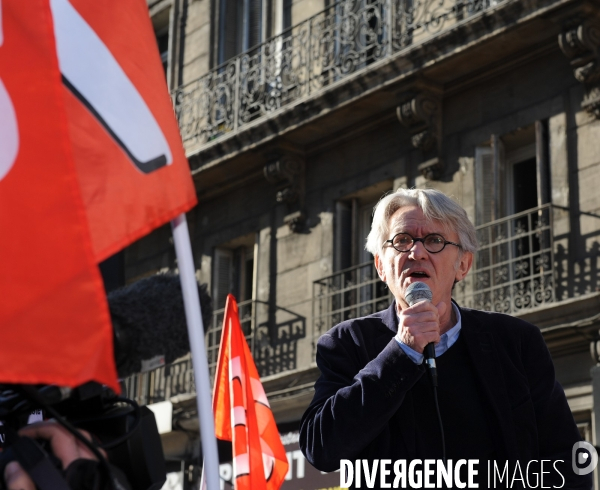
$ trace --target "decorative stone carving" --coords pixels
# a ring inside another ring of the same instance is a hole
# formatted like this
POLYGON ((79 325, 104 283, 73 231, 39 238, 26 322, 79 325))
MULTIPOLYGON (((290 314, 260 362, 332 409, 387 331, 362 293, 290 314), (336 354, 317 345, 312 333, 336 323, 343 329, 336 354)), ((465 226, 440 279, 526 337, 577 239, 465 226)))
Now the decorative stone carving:
POLYGON ((284 154, 269 155, 267 158, 268 162, 265 166, 263 170, 266 180, 277 187, 276 199, 277 203, 285 204, 288 212, 284 220, 293 232, 299 232, 304 227, 305 217, 303 210, 304 204, 304 172, 305 166, 303 160, 297 155, 289 153, 284 154))
POLYGON ((443 164, 440 158, 436 157, 419 165, 418 169, 425 178, 429 180, 437 180, 441 177, 443 169, 443 164))
POLYGON ((585 86, 585 93, 582 107, 600 120, 600 26, 596 20, 583 19, 575 19, 568 23, 566 28, 559 36, 559 46, 569 60, 574 70, 574 77, 585 86))
POLYGON ((284 221, 288 226, 292 232, 296 233, 300 232, 304 228, 305 220, 305 216, 303 211, 297 211, 292 213, 285 216, 284 221))
POLYGON ((437 99, 429 94, 424 93, 420 93, 401 103, 397 108, 397 114, 398 118, 403 125, 408 128, 411 134, 413 146, 424 151, 430 151, 439 140, 438 127, 440 112, 440 105, 437 99))
POLYGON ((413 146, 423 152, 423 156, 428 159, 418 166, 419 171, 429 180, 435 180, 441 177, 443 166, 440 158, 441 136, 441 104, 438 98, 427 92, 421 92, 415 95, 407 95, 405 99, 397 108, 397 116, 399 120, 410 132, 413 146))

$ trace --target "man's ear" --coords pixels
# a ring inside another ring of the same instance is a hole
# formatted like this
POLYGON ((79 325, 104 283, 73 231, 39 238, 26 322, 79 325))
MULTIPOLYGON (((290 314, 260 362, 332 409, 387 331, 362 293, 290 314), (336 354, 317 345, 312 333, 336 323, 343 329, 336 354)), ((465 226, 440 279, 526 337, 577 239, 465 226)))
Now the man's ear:
POLYGON ((455 278, 455 282, 461 281, 467 274, 472 266, 473 260, 473 253, 465 251, 459 259, 456 269, 455 278))
POLYGON ((383 262, 380 257, 378 253, 374 257, 374 261, 378 274, 380 278, 384 283, 386 282, 385 273, 383 265, 383 262))

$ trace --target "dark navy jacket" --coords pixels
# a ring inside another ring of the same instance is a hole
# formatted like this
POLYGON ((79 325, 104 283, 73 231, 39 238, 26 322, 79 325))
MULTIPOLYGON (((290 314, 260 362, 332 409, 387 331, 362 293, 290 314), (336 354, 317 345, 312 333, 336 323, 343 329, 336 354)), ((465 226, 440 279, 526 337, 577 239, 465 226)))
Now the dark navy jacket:
MULTIPOLYGON (((411 388, 425 372, 425 368, 412 362, 401 349, 394 337, 399 327, 394 302, 388 309, 366 317, 343 322, 322 336, 317 344, 317 364, 322 374, 315 384, 315 396, 301 421, 300 446, 309 462, 322 471, 334 471, 340 468, 340 459, 407 459, 426 459, 429 455, 417 453, 417 434, 414 428, 414 410, 411 388)), ((562 488, 591 488, 591 476, 576 476, 571 468, 571 448, 580 438, 563 390, 556 380, 552 360, 539 329, 524 321, 507 315, 460 308, 462 323, 461 333, 477 374, 478 388, 493 410, 492 419, 497 422, 491 428, 497 437, 498 453, 505 460, 526 463, 531 460, 565 460, 561 471, 566 481, 562 488)), ((552 481, 545 479, 545 485, 561 486, 562 480, 558 478, 552 481)))

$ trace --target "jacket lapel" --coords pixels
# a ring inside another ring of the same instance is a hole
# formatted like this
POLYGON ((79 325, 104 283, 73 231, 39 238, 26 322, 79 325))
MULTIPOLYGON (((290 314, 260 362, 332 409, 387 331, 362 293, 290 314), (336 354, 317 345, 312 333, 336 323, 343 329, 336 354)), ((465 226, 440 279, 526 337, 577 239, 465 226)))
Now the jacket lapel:
POLYGON ((461 334, 465 341, 484 395, 490 403, 495 418, 499 423, 490 427, 496 441, 501 442, 504 447, 500 448, 503 456, 510 460, 518 459, 517 446, 517 439, 511 418, 512 412, 509 400, 506 382, 501 368, 501 364, 492 333, 483 325, 479 324, 472 316, 469 310, 460 309, 462 323, 461 334))

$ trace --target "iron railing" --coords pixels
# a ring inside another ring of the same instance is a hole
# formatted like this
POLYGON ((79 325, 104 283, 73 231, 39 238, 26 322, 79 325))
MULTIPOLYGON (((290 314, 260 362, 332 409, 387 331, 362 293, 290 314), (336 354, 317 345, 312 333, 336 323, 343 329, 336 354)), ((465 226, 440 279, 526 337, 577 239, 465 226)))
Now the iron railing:
MULTIPOLYGON (((480 247, 474 259, 473 271, 455 288, 453 296, 461 306, 513 314, 556 301, 554 258, 553 205, 545 205, 476 227, 480 247)), ((367 315, 388 307, 393 297, 378 277, 372 262, 367 262, 315 281, 313 286, 314 332, 315 339, 343 320, 367 315)))
POLYGON ((187 358, 158 368, 151 371, 130 376, 124 380, 124 391, 127 397, 134 400, 141 405, 146 405, 167 400, 175 396, 185 394, 195 393, 194 378, 191 360, 188 354, 187 358))
MULTIPOLYGON (((143 405, 164 401, 178 395, 195 394, 194 374, 191 357, 189 353, 185 358, 145 373, 136 374, 125 379, 125 390, 128 397, 143 405)), ((205 328, 205 339, 211 382, 214 377, 217 362, 223 322, 224 309, 214 311, 211 324, 205 328)), ((249 346, 254 351, 255 328, 257 310, 255 301, 250 300, 238 303, 239 316, 242 328, 249 346)))
POLYGON ((313 322, 314 334, 316 338, 340 322, 349 319, 364 316, 386 308, 393 298, 386 286, 379 278, 372 261, 340 271, 337 273, 318 280, 313 283, 313 322))
POLYGON ((553 217, 554 206, 548 204, 476 227, 479 249, 475 257, 473 270, 464 281, 458 284, 454 296, 460 304, 468 307, 511 314, 517 314, 523 311, 556 301, 553 217))
POLYGON ((257 120, 266 118, 284 107, 293 105, 318 94, 328 87, 367 69, 373 63, 396 55, 411 46, 425 41, 477 14, 509 0, 340 0, 312 17, 217 67, 205 75, 173 91, 172 96, 181 134, 186 148, 200 148, 225 135, 238 132, 257 120))
MULTIPOLYGON (((560 300, 561 296, 556 293, 556 280, 553 219, 555 207, 548 204, 476 227, 480 247, 474 259, 473 271, 455 287, 454 296, 460 305, 485 310, 514 314, 560 300)), ((315 281, 313 285, 313 335, 315 339, 337 324, 347 319, 368 315, 388 307, 393 297, 380 280, 372 262, 367 262, 315 281)), ((261 301, 246 301, 239 304, 241 324, 261 376, 279 373, 296 368, 296 342, 305 336, 305 319, 283 308, 274 308, 285 316, 279 321, 269 312, 269 304, 261 301), (273 325, 269 332, 269 322, 273 325)), ((125 380, 127 395, 142 404, 154 403, 182 394, 195 394, 195 389, 191 361, 189 357, 150 372, 136 375, 125 380)), ((224 310, 216 310, 206 334, 207 357, 212 378, 217 364, 224 310)))
MULTIPOLYGON (((306 336, 306 320, 287 309, 270 305, 262 301, 249 300, 238 304, 241 327, 253 356, 258 372, 261 377, 297 369, 297 342, 306 336)), ((178 395, 195 394, 194 375, 189 353, 185 358, 146 373, 137 374, 125 379, 125 390, 128 396, 142 405, 167 400, 178 395)), ((214 379, 218 358, 221 338, 224 309, 214 311, 211 324, 206 328, 205 339, 210 377, 214 379)))

